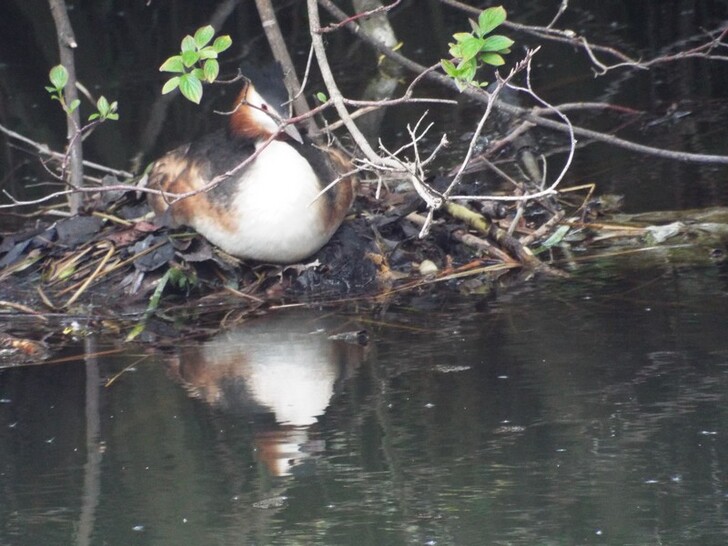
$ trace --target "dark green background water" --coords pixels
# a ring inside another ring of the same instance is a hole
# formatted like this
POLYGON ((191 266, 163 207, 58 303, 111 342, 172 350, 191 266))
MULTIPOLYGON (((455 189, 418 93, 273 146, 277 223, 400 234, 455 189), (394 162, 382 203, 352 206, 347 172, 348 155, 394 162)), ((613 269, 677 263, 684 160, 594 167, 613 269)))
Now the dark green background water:
POLYGON ((1 535, 5 544, 68 544, 78 542, 81 514, 93 514, 89 532, 94 544, 679 544, 721 545, 727 537, 726 503, 728 357, 726 275, 715 271, 677 271, 662 267, 647 278, 614 278, 616 271, 582 271, 566 283, 547 283, 507 295, 478 312, 472 300, 431 302, 428 309, 394 308, 380 318, 388 324, 367 324, 372 339, 367 349, 337 347, 316 329, 337 330, 351 318, 333 316, 322 322, 305 313, 277 315, 205 345, 190 344, 165 357, 143 348, 97 362, 102 379, 109 378, 147 352, 147 357, 107 388, 98 387, 99 435, 104 452, 91 464, 86 446, 86 374, 93 361, 2 371, 0 418, 1 535), (307 407, 330 396, 329 405, 317 419, 306 413, 307 407), (296 425, 275 424, 271 406, 279 412, 296 425), (228 374, 218 390, 210 378, 228 374), (256 407, 251 391, 269 406, 256 407), (177 382, 183 368, 188 388, 177 382), (259 507, 272 498, 280 507, 259 507), (273 380, 278 397, 264 387, 273 380))

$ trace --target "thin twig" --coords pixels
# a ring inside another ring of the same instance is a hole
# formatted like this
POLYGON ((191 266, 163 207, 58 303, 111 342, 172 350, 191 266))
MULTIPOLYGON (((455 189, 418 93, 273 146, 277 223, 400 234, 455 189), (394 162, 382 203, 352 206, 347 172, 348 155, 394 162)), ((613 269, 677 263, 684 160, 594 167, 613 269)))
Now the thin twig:
POLYGON ((307 0, 310 32, 315 53, 319 67, 331 100, 339 116, 357 145, 372 163, 389 163, 389 167, 396 164, 392 161, 388 161, 381 157, 373 150, 364 136, 351 118, 344 102, 342 94, 339 90, 328 62, 324 45, 320 32, 320 23, 317 0, 307 0))
MULTIPOLYGON (((285 83, 289 93, 293 97, 294 109, 298 116, 304 115, 311 110, 305 96, 299 92, 302 88, 295 71, 294 65, 279 26, 271 0, 255 0, 257 9, 262 23, 263 29, 276 61, 280 63, 283 69, 285 83)), ((308 117, 307 122, 309 131, 314 131, 318 128, 313 117, 308 117)))
POLYGON ((374 9, 359 13, 349 17, 345 20, 335 24, 330 25, 327 27, 321 28, 317 31, 322 34, 332 32, 337 30, 342 26, 348 23, 357 21, 360 19, 375 15, 381 13, 386 13, 401 3, 401 0, 396 0, 392 4, 380 6, 374 9))
MULTIPOLYGON (((22 142, 31 146, 41 155, 55 159, 60 160, 64 159, 64 154, 51 150, 48 146, 32 140, 18 133, 11 130, 0 124, 0 132, 2 132, 12 139, 22 142)), ((83 165, 89 168, 112 175, 131 179, 134 175, 131 173, 123 170, 115 169, 96 163, 90 161, 84 160, 83 165)))
POLYGON ((77 300, 98 276, 103 269, 114 254, 116 249, 112 243, 107 241, 102 241, 98 244, 100 249, 104 246, 109 246, 108 250, 93 273, 88 277, 77 291, 70 297, 65 306, 67 308, 74 304, 77 300))
MULTIPOLYGON (((698 154, 661 149, 636 143, 603 133, 574 125, 573 130, 575 136, 592 139, 635 152, 673 160, 688 162, 720 164, 728 164, 728 156, 705 154, 698 154)), ((347 23, 345 27, 371 48, 404 67, 406 69, 417 74, 423 73, 427 68, 370 38, 354 23, 347 23)), ((539 126, 562 132, 570 132, 568 125, 533 114, 527 109, 498 100, 496 104, 498 109, 513 116, 518 116, 539 126)), ((452 90, 458 90, 452 79, 437 71, 429 71, 425 77, 452 90)), ((334 18, 342 20, 348 16, 330 0, 317 0, 334 18)), ((488 93, 482 90, 467 88, 462 92, 469 98, 485 104, 488 100, 488 93)), ((452 0, 440 0, 451 5, 459 4, 470 9, 474 8, 452 0)), ((530 27, 505 22, 513 28, 521 29, 530 27)), ((632 60, 614 50, 614 55, 627 60, 632 60)), ((565 41, 573 43, 573 38, 565 41)))

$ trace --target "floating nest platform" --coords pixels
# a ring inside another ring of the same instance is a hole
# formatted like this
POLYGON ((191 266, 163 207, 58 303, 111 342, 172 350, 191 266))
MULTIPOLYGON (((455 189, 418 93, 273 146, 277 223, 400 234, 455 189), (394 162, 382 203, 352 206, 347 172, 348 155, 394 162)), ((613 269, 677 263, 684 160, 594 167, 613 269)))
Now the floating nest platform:
MULTIPOLYGON (((414 193, 393 193, 374 198, 375 185, 364 184, 353 212, 328 245, 304 263, 283 266, 245 262, 229 256, 190 230, 171 231, 152 223, 144 200, 131 190, 110 203, 100 202, 79 215, 50 222, 44 220, 18 231, 4 234, 0 246, 0 312, 75 317, 100 324, 123 321, 131 339, 148 332, 152 325, 175 326, 170 336, 187 331, 208 331, 278 307, 344 304, 366 305, 387 303, 406 294, 445 290, 487 297, 504 278, 519 282, 534 275, 565 276, 575 248, 584 251, 599 243, 630 240, 629 247, 619 252, 645 246, 647 235, 669 238, 678 233, 656 232, 636 217, 621 217, 618 223, 608 223, 601 216, 610 199, 576 200, 550 199, 548 203, 536 202, 521 210, 492 203, 448 204, 437 214, 426 239, 418 237, 426 212, 417 210, 418 198, 414 193)), ((710 242, 718 256, 723 239, 710 242)), ((726 211, 718 208, 716 219, 726 211)))

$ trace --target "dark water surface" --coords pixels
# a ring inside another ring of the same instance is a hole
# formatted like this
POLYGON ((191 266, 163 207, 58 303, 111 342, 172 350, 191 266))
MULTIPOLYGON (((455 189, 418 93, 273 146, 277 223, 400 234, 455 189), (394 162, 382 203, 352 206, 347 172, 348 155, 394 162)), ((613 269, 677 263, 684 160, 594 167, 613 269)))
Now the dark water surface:
MULTIPOLYGON (((372 312, 280 311, 202 342, 193 341, 166 348, 123 344, 112 336, 92 336, 69 344, 51 357, 66 362, 0 370, 0 545, 287 545, 291 544, 370 545, 728 545, 728 269, 725 264, 694 266, 676 264, 659 250, 644 257, 627 256, 576 266, 568 279, 530 281, 488 299, 444 291, 395 303, 372 312), (367 330, 369 342, 339 335, 367 330)), ((571 48, 547 45, 535 71, 538 87, 550 101, 605 100, 647 110, 646 118, 624 136, 669 148, 724 155, 728 150, 728 71, 725 64, 684 63, 655 70, 595 79, 571 48)), ((597 183, 600 191, 624 193, 630 212, 727 205, 726 169, 651 160, 599 145, 581 149, 566 184, 597 183)), ((726 19, 726 2, 626 2, 574 3, 568 25, 650 56, 726 19)), ((159 84, 135 57, 161 57, 170 47, 120 41, 130 54, 125 62, 97 63, 82 76, 119 86, 137 108, 121 112, 123 123, 89 146, 88 158, 125 168, 136 149, 159 84)), ((428 9, 396 11, 394 19, 408 52, 431 60, 439 57, 413 47, 420 28, 432 28, 434 41, 444 44, 451 30, 432 25, 437 2, 422 2, 428 9)), ((26 112, 7 107, 13 128, 45 141, 39 119, 48 119, 44 96, 26 112)), ((522 22, 547 23, 559 2, 510 2, 506 6, 522 22)), ((439 128, 453 135, 472 130, 475 109, 464 103, 451 118, 432 111, 439 128)), ((160 139, 179 140, 179 129, 198 113, 176 103, 160 139)), ((3 56, 3 82, 21 91, 24 82, 40 80, 3 56)), ((382 136, 390 139, 420 115, 407 110, 383 121, 382 136)), ((23 25, 8 26, 3 18, 3 34, 18 48, 23 25)), ((15 21, 22 17, 24 2, 9 3, 15 21)), ((354 53, 333 36, 329 48, 354 53)), ((119 41, 117 21, 104 39, 119 41)), ((243 29, 257 25, 240 17, 233 23, 243 29)), ((174 29, 168 42, 176 45, 182 32, 174 29)), ((50 64, 37 60, 43 78, 50 64)), ((151 27, 168 28, 150 16, 151 27)), ((618 123, 605 117, 605 128, 618 123)), ((192 12, 193 23, 205 17, 192 12)))
MULTIPOLYGON (((728 335, 728 276, 727 271, 662 268, 640 277, 628 276, 618 265, 579 272, 567 282, 540 283, 485 304, 474 300, 414 302, 365 321, 301 311, 273 315, 201 343, 190 343, 163 354, 141 346, 116 356, 83 360, 83 345, 68 348, 67 354, 81 354, 77 362, 2 371, 0 393, 0 543, 21 545, 87 543, 100 544, 503 544, 723 545, 728 537, 728 335), (368 346, 329 338, 329 334, 363 327, 371 334, 368 346), (131 364, 109 387, 100 385, 131 364)), ((108 349, 103 339, 86 340, 88 350, 108 349)))

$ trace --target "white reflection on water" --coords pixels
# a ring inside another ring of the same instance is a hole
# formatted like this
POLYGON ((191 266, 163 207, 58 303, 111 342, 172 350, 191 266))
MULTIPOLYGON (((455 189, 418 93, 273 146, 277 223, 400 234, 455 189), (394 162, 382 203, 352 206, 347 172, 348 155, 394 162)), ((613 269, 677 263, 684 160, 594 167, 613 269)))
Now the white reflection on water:
POLYGON ((310 429, 325 412, 339 385, 349 377, 362 360, 365 350, 361 345, 331 338, 331 334, 341 332, 340 325, 305 313, 269 316, 249 322, 236 329, 225 332, 198 346, 182 349, 170 365, 170 373, 185 385, 192 395, 217 408, 259 421, 262 416, 273 417, 255 431, 255 441, 258 455, 273 475, 284 475, 312 453, 319 452, 322 447, 309 440, 310 429))

